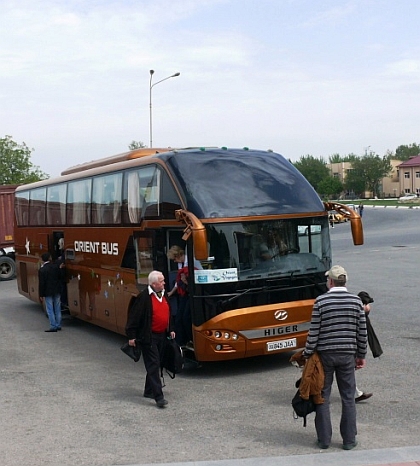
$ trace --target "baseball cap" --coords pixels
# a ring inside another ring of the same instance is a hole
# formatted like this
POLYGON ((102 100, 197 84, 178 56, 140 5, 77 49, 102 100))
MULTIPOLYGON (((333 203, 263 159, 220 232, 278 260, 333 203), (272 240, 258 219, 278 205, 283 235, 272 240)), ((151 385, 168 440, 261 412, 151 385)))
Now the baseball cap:
POLYGON ((334 280, 338 280, 340 276, 344 275, 346 277, 346 281, 348 279, 348 275, 344 268, 343 267, 339 265, 334 265, 336 266, 331 267, 331 269, 324 274, 334 280))
POLYGON ((363 304, 366 305, 374 302, 373 298, 365 291, 362 291, 358 293, 358 295, 362 301, 363 304))

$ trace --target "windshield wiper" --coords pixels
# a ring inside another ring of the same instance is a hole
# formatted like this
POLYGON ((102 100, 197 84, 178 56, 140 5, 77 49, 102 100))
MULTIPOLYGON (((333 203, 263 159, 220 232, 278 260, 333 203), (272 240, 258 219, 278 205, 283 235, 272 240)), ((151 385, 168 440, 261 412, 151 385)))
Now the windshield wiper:
POLYGON ((217 307, 224 311, 228 310, 227 307, 229 305, 233 302, 251 291, 261 291, 265 288, 261 287, 257 287, 259 288, 251 288, 247 289, 242 292, 235 295, 225 300, 217 302, 217 307))

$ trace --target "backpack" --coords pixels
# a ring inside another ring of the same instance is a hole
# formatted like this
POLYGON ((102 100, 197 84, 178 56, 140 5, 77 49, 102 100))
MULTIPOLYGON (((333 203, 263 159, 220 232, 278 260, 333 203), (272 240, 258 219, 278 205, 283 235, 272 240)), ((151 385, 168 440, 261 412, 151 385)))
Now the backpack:
POLYGON ((307 415, 315 411, 315 404, 312 399, 311 395, 308 400, 301 398, 299 389, 297 391, 292 400, 292 405, 294 412, 294 418, 303 417, 303 426, 306 427, 307 423, 306 419, 307 415))
POLYGON ((165 369, 170 378, 174 379, 176 374, 180 373, 184 366, 184 360, 182 350, 175 340, 171 338, 166 338, 164 347, 163 352, 161 356, 161 375, 163 378, 163 369, 165 369))

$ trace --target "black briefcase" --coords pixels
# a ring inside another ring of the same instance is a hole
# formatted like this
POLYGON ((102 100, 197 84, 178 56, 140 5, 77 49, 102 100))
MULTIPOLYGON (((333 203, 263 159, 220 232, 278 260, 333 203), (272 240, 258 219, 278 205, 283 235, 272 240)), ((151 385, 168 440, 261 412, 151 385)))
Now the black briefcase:
POLYGON ((138 362, 141 356, 141 350, 138 345, 134 346, 130 346, 128 342, 127 342, 123 345, 122 345, 120 349, 128 356, 136 362, 138 362))

